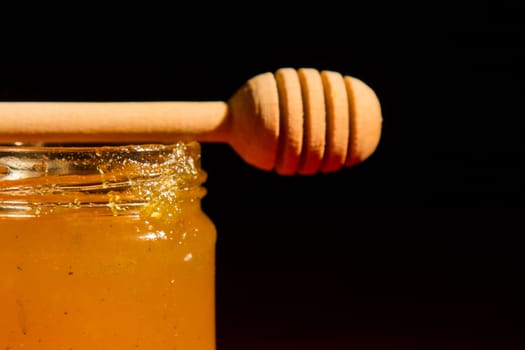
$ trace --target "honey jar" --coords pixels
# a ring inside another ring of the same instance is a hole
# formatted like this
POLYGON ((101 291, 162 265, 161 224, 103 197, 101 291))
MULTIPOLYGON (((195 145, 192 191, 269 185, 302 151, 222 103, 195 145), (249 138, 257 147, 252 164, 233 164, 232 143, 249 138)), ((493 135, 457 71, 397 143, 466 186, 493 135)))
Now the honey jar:
POLYGON ((165 350, 215 350, 215 254, 216 232, 214 224, 201 208, 201 199, 207 194, 204 185, 208 174, 200 167, 201 150, 198 141, 187 141, 168 145, 152 144, 105 146, 8 145, 0 148, 0 349, 61 350, 124 350, 128 349, 165 350))

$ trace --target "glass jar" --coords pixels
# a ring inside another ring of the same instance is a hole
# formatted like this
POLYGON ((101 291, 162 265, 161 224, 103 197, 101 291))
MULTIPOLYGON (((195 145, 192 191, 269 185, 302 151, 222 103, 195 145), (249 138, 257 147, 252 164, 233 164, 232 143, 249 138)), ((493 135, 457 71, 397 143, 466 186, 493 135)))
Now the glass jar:
POLYGON ((215 350, 215 259, 216 232, 214 225, 201 209, 201 198, 207 193, 203 185, 207 175, 200 167, 200 145, 196 142, 181 142, 170 145, 75 147, 1 146, 0 154, 0 349, 77 350, 124 350, 128 349, 167 350, 215 350))

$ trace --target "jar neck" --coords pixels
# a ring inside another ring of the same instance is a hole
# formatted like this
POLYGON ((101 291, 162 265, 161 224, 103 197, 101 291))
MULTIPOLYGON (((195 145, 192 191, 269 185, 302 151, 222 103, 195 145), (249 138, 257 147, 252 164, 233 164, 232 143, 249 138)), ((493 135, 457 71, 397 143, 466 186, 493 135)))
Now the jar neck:
POLYGON ((147 144, 143 145, 86 147, 14 146, 0 146, 0 215, 33 216, 49 214, 66 209, 86 210, 90 209, 105 210, 112 215, 128 215, 139 210, 145 215, 158 216, 169 216, 182 207, 200 206, 200 199, 207 193, 201 185, 205 182, 207 175, 201 168, 200 155, 200 145, 196 142, 180 142, 170 145, 147 144))

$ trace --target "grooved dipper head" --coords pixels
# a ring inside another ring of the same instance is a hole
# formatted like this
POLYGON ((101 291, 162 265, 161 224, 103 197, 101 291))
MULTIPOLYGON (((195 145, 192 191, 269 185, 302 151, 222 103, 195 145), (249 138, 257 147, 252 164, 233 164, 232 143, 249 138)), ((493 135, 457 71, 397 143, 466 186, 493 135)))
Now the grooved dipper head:
POLYGON ((232 126, 230 144, 237 153, 248 163, 263 170, 274 170, 281 175, 326 173, 337 171, 343 167, 357 164, 368 158, 378 146, 381 134, 382 120, 380 103, 374 91, 361 80, 331 71, 320 71, 310 68, 282 68, 273 73, 263 73, 252 78, 230 98, 229 105, 231 110, 232 126))

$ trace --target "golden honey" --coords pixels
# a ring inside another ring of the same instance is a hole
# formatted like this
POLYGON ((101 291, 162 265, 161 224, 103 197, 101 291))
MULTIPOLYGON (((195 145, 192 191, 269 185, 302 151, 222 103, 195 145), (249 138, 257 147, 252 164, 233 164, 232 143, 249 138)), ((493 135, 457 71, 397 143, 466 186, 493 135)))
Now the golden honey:
POLYGON ((124 350, 128 349, 165 350, 215 350, 215 248, 216 234, 214 225, 201 209, 201 198, 206 194, 203 185, 207 175, 200 167, 200 148, 197 142, 180 142, 170 146, 152 145, 87 148, 33 147, 0 147, 0 349, 63 350, 124 350))

